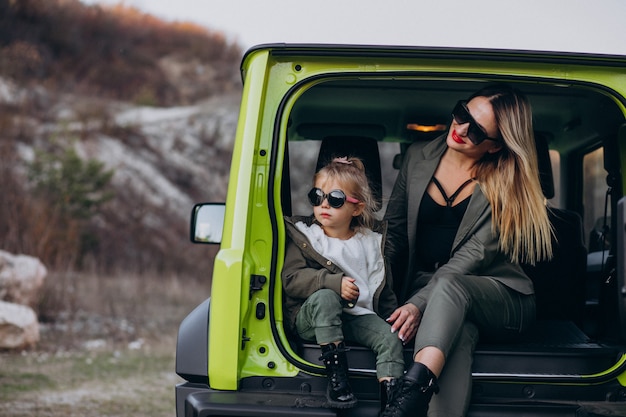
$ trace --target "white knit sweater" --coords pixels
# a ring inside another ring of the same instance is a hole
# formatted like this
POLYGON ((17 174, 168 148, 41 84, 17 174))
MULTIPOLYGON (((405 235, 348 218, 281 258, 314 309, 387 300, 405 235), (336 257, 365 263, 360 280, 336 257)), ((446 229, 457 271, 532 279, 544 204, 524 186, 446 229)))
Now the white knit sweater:
POLYGON ((359 298, 354 308, 345 308, 344 312, 355 315, 375 314, 373 307, 373 298, 377 288, 381 285, 384 278, 384 262, 381 251, 382 235, 367 229, 362 230, 349 239, 344 240, 327 236, 319 225, 313 223, 310 227, 299 221, 296 226, 309 240, 313 248, 324 257, 330 260, 340 267, 348 277, 354 278, 359 290, 359 298))

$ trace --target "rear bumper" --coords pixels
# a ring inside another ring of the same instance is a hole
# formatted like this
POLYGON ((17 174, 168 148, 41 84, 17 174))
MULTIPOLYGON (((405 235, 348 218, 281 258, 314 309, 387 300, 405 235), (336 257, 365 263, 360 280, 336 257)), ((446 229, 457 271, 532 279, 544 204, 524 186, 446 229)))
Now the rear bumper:
POLYGON ((186 417, 223 416, 256 417, 300 416, 321 417, 337 416, 335 411, 324 407, 325 397, 310 395, 301 395, 283 392, 256 392, 234 391, 220 391, 214 390, 205 385, 185 383, 176 386, 176 395, 177 417, 186 417))
MULTIPOLYGON (((356 407, 339 413, 335 410, 324 407, 325 400, 322 395, 305 393, 299 394, 283 391, 254 392, 246 391, 222 391, 214 390, 203 384, 184 383, 176 386, 176 395, 177 417, 206 417, 210 416, 263 417, 297 416, 308 417, 376 417, 379 412, 379 402, 377 398, 370 397, 365 399, 360 398, 356 407)), ((626 402, 599 401, 595 402, 575 402, 519 400, 500 402, 496 401, 492 402, 473 402, 466 417, 577 417, 626 416, 626 402)))

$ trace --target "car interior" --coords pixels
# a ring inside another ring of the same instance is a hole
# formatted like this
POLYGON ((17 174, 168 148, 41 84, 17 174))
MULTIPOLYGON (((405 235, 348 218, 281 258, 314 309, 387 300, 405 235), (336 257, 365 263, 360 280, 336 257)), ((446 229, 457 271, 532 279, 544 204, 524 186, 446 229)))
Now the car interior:
MULTIPOLYGON (((353 77, 345 75, 294 86, 292 95, 285 98, 284 113, 276 120, 288 120, 275 134, 286 138, 281 178, 274 178, 279 187, 282 215, 307 215, 313 212, 306 198, 314 172, 333 156, 357 156, 363 159, 371 183, 380 204, 378 215, 382 217, 405 151, 413 142, 431 140, 447 132, 453 106, 489 82, 504 81, 522 90, 531 101, 541 182, 555 234, 556 249, 554 259, 524 268, 535 284, 538 322, 519 342, 504 344, 479 343, 473 364, 474 401, 502 397, 526 399, 554 395, 543 392, 542 382, 559 382, 570 399, 573 392, 580 400, 605 399, 606 391, 600 383, 610 376, 605 371, 624 372, 624 364, 618 362, 624 345, 625 328, 623 299, 618 296, 616 264, 618 213, 621 207, 622 187, 620 179, 618 138, 625 135, 624 105, 608 90, 597 85, 527 78, 507 78, 430 74, 361 74, 353 77), (526 391, 515 384, 496 384, 513 380, 526 383, 526 391)), ((294 365, 309 370, 321 365, 319 346, 288 334, 294 365)), ((348 363, 355 376, 374 376, 374 355, 365 348, 352 345, 348 354, 348 363)), ((362 396, 375 395, 368 384, 358 384, 362 396)), ((411 359, 412 347, 406 346, 407 360, 411 359)), ((399 291, 400 279, 394 277, 395 290, 399 291)))

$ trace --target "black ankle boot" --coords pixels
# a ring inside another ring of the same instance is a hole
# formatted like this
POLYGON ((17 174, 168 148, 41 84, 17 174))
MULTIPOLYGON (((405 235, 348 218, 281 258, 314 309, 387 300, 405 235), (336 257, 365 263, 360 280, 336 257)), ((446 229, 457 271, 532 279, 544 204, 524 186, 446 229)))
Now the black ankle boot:
POLYGON ((380 416, 392 401, 394 397, 395 392, 399 385, 399 379, 393 378, 395 379, 385 380, 380 382, 380 416))
POLYGON ((348 368, 345 345, 341 342, 338 346, 333 343, 321 346, 322 354, 320 358, 326 367, 328 380, 327 397, 327 405, 332 408, 351 408, 356 404, 357 400, 353 393, 348 381, 348 368))
POLYGON ((427 417, 428 405, 433 394, 438 392, 437 380, 434 374, 423 364, 415 362, 400 380, 397 388, 393 394, 393 398, 381 414, 381 417, 402 417, 410 415, 416 417, 427 417))

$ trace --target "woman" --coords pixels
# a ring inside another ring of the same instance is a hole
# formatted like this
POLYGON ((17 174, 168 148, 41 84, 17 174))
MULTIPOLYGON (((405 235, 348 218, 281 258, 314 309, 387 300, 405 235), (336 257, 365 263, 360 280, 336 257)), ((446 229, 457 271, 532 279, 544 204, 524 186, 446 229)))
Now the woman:
POLYGON ((536 313, 532 282, 523 271, 519 263, 533 263, 552 257, 551 228, 539 180, 530 104, 522 93, 506 85, 491 85, 477 92, 466 101, 459 101, 453 111, 452 123, 447 134, 429 143, 415 143, 408 151, 391 196, 385 217, 388 222, 388 252, 390 265, 399 265, 404 258, 408 263, 403 294, 398 295, 408 302, 395 310, 388 320, 402 341, 415 338, 414 360, 403 378, 394 399, 384 411, 383 416, 463 416, 467 410, 471 388, 471 362, 478 334, 500 340, 520 335, 533 321, 536 313), (431 403, 431 397, 440 390, 431 403))

